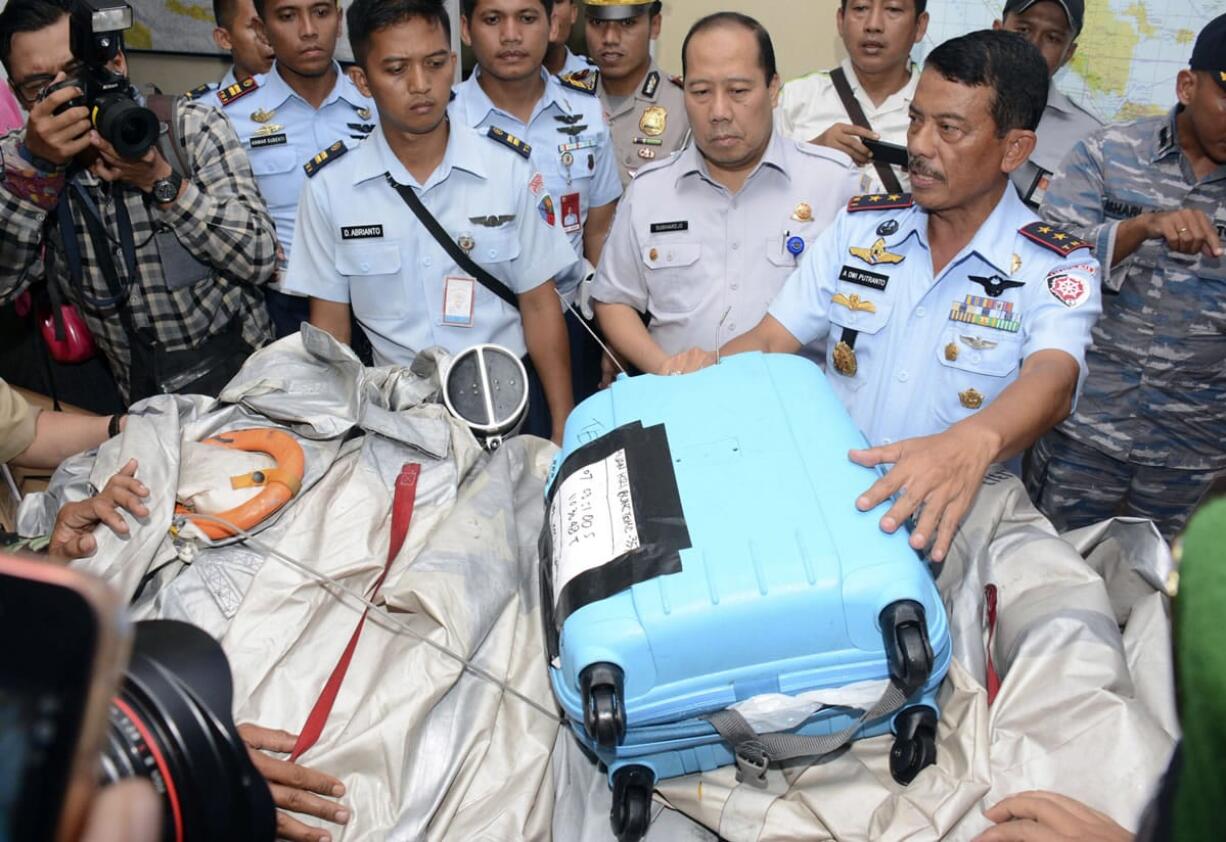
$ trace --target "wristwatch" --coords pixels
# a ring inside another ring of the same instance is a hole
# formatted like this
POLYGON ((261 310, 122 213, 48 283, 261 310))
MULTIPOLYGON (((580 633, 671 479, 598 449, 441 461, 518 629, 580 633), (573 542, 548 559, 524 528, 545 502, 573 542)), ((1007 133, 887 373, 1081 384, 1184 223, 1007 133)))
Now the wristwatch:
POLYGON ((152 192, 152 196, 158 204, 167 204, 177 199, 182 182, 182 177, 176 172, 172 171, 170 175, 154 182, 152 192))

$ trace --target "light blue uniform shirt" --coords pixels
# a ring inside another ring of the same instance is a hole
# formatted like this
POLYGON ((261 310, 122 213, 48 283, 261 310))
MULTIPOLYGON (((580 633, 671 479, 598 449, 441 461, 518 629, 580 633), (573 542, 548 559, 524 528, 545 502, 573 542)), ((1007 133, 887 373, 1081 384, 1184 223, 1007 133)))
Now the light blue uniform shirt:
POLYGON ((559 77, 564 77, 570 74, 592 69, 596 66, 590 58, 573 53, 568 47, 564 47, 566 55, 563 65, 559 72, 555 75, 559 77))
POLYGON ((376 365, 409 364, 419 350, 438 345, 454 353, 479 343, 497 343, 522 356, 527 351, 518 311, 477 282, 471 328, 443 323, 443 298, 448 276, 466 276, 412 213, 384 176, 389 172, 397 183, 410 186, 452 239, 470 248, 469 256, 519 295, 531 290, 568 268, 575 257, 559 228, 545 223, 543 208, 553 202, 528 162, 505 146, 453 123, 444 159, 422 186, 394 155, 380 130, 358 147, 324 163, 305 184, 298 211, 299 232, 286 275, 287 291, 348 304, 371 340, 376 365))
MULTIPOLYGON (((469 79, 455 87, 455 97, 448 109, 453 121, 470 126, 484 134, 492 127, 497 127, 527 143, 531 148, 530 157, 533 167, 544 176, 546 188, 555 201, 559 224, 568 235, 576 258, 583 257, 583 226, 590 208, 603 206, 618 199, 622 191, 613 147, 600 100, 592 93, 566 87, 556 78, 541 70, 546 86, 527 124, 496 107, 478 83, 479 67, 469 79)), ((582 264, 579 260, 558 281, 558 290, 569 297, 581 280, 582 264)))
MULTIPOLYGON (((829 381, 872 446, 938 433, 990 403, 1017 378, 1021 363, 1034 352, 1052 348, 1070 354, 1080 366, 1078 392, 1086 374, 1085 357, 1092 326, 1101 309, 1099 265, 1084 243, 1064 255, 1031 239, 1035 235, 1063 248, 1079 240, 1055 227, 1026 234, 1020 229, 1038 221, 1010 186, 971 240, 934 279, 928 240, 928 214, 917 205, 890 210, 844 211, 818 239, 770 307, 769 313, 803 345, 826 336, 829 381), (836 364, 840 343, 855 350, 855 374, 836 364)), ((852 206, 873 206, 872 196, 853 199, 852 206)), ((881 194, 876 203, 890 204, 881 194)))
POLYGON ((222 106, 222 110, 230 120, 247 153, 261 192, 275 223, 279 242, 285 255, 291 252, 295 231, 295 213, 306 176, 302 164, 340 139, 351 148, 369 134, 378 122, 373 100, 362 95, 337 65, 337 82, 318 110, 314 108, 291 89, 274 64, 270 72, 258 78, 256 89, 222 106))

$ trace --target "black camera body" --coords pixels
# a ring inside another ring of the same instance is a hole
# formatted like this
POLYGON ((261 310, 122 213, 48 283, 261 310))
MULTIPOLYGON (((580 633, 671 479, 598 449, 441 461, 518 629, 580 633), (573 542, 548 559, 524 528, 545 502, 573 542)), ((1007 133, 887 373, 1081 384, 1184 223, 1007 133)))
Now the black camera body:
POLYGON ((60 110, 83 105, 89 109, 91 122, 100 135, 124 158, 137 159, 156 143, 160 130, 159 121, 152 111, 136 102, 128 79, 107 67, 123 47, 122 33, 132 25, 132 8, 122 0, 75 0, 70 21, 70 44, 73 55, 82 65, 80 78, 65 80, 47 89, 44 96, 60 88, 74 85, 82 91, 82 96, 62 105, 60 110))

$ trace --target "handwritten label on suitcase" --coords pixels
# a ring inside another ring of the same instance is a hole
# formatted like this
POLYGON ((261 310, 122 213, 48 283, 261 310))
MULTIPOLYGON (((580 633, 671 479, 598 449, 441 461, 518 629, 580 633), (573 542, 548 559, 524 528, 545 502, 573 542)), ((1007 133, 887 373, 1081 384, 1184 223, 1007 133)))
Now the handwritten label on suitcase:
POLYGON ((622 448, 605 458, 581 468, 564 479, 550 506, 550 526, 552 538, 552 559, 555 571, 553 585, 555 602, 565 586, 579 574, 609 562, 640 547, 640 540, 635 515, 626 450, 622 448))

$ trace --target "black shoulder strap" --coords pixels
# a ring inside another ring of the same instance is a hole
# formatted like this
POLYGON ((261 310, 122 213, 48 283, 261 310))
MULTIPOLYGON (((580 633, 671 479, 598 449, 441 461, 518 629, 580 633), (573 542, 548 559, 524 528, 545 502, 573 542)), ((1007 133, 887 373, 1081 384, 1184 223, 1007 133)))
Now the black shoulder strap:
POLYGON ((512 290, 482 267, 474 262, 447 233, 436 219, 425 207, 409 186, 398 184, 388 173, 387 181, 399 194, 418 219, 460 268, 472 275, 476 280, 516 310, 519 308, 518 298, 512 290))
MULTIPOLYGON (((833 69, 830 73, 831 80, 845 110, 854 125, 871 130, 873 130, 860 104, 856 98, 841 66, 833 69)), ((873 164, 883 185, 889 193, 903 193, 901 184, 890 165, 883 162, 874 160, 873 164)))
POLYGON ((146 98, 146 105, 155 115, 161 124, 166 127, 166 131, 159 134, 158 143, 159 151, 180 177, 184 179, 190 179, 191 170, 186 160, 177 123, 179 112, 179 102, 183 97, 176 95, 153 94, 146 98))

